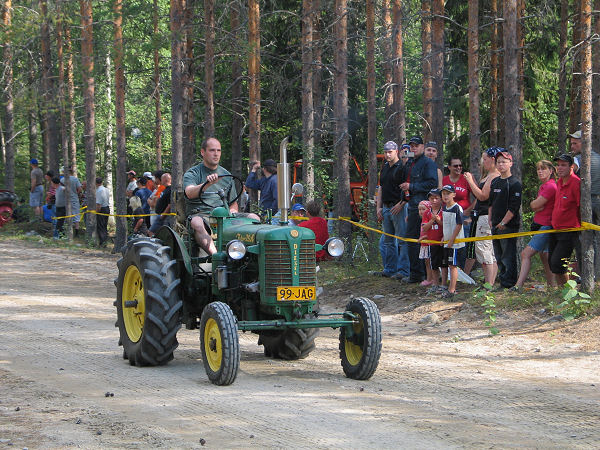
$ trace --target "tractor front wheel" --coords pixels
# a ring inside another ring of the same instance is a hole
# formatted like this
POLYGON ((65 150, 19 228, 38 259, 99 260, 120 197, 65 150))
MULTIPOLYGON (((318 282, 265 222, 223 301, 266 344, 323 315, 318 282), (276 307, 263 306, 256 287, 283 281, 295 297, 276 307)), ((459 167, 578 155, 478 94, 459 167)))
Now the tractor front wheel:
POLYGON ((229 385, 234 382, 239 368, 240 354, 239 342, 235 318, 229 306, 221 302, 213 302, 206 306, 201 314, 200 341, 204 366, 209 380, 216 385, 229 385))
POLYGON ((288 329, 280 331, 265 331, 260 334, 258 343, 263 345, 265 356, 287 360, 296 360, 306 358, 315 348, 315 339, 318 335, 318 328, 309 328, 307 329, 288 329))
POLYGON ((363 380, 369 379, 375 372, 380 358, 382 342, 381 329, 381 321, 379 311, 375 303, 366 298, 356 297, 347 304, 346 309, 356 317, 355 324, 340 328, 340 353, 341 363, 344 372, 348 378, 363 380))

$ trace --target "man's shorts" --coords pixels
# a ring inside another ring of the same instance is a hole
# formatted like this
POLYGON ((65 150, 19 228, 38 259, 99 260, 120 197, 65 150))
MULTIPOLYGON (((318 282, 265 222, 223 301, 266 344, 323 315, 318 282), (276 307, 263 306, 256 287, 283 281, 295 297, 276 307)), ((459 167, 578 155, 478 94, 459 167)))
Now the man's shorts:
POLYGON ((30 192, 29 197, 29 205, 32 207, 41 207, 43 203, 43 185, 39 185, 35 187, 34 192, 30 192))
POLYGON ((458 249, 452 248, 448 248, 444 247, 443 252, 442 267, 457 266, 459 265, 460 258, 465 251, 465 247, 459 248, 458 249))
POLYGON ((440 245, 430 245, 430 261, 432 270, 437 270, 442 267, 443 259, 443 252, 444 248, 440 245))
MULTIPOLYGON (((529 241, 528 246, 537 251, 538 252, 549 252, 549 238, 550 234, 537 234, 532 236, 531 240, 529 241)), ((552 229, 552 226, 542 226, 539 231, 552 229)))

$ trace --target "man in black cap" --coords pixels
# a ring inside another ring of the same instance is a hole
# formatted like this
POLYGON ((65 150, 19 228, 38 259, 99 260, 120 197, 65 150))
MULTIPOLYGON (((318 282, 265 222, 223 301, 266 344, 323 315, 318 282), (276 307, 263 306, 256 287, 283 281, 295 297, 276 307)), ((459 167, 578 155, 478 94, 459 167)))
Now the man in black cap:
POLYGON ((257 161, 252 164, 250 172, 245 183, 248 188, 255 189, 260 191, 260 201, 259 203, 263 216, 270 210, 271 214, 275 214, 278 210, 277 177, 277 169, 275 161, 271 159, 267 159, 263 164, 262 171, 263 177, 259 178, 257 176, 257 172, 261 169, 261 165, 260 161, 257 161))
MULTIPOLYGON (((399 158, 398 151, 398 145, 393 141, 389 141, 384 144, 384 156, 385 160, 380 173, 380 187, 377 197, 377 219, 382 222, 383 232, 393 235, 404 237, 406 226, 404 208, 406 203, 403 199, 403 193, 399 186, 402 175, 402 163, 399 158)), ((409 262, 407 252, 402 250, 406 243, 390 236, 384 235, 381 247, 381 253, 384 270, 373 274, 388 277, 409 276, 409 262)))
MULTIPOLYGON (((413 136, 409 141, 410 148, 413 155, 406 164, 405 175, 405 180, 400 186, 408 198, 408 212, 406 236, 410 238, 418 239, 420 235, 421 218, 418 212, 418 205, 420 201, 427 200, 427 196, 430 190, 436 188, 438 184, 437 167, 434 161, 424 156, 424 142, 420 136, 413 136)), ((403 278, 402 282, 415 283, 422 282, 425 278, 425 269, 423 261, 419 257, 420 247, 419 243, 410 242, 408 245, 410 265, 410 277, 403 278)))

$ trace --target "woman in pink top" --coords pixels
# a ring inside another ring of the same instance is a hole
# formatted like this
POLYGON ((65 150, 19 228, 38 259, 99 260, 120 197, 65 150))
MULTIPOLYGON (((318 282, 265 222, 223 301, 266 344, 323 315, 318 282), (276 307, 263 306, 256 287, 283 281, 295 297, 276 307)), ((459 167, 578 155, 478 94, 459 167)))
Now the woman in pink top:
MULTIPOLYGON (((530 207, 535 213, 531 227, 531 231, 545 230, 552 229, 551 222, 557 188, 556 179, 556 169, 550 161, 542 160, 536 164, 538 178, 542 183, 539 189, 537 197, 530 203, 530 207)), ((521 254, 521 268, 519 277, 516 285, 512 289, 517 290, 521 289, 529 273, 531 265, 531 258, 537 253, 541 254, 539 255, 544 267, 547 282, 549 286, 555 286, 555 281, 548 262, 548 250, 549 234, 536 234, 532 238, 521 254)))

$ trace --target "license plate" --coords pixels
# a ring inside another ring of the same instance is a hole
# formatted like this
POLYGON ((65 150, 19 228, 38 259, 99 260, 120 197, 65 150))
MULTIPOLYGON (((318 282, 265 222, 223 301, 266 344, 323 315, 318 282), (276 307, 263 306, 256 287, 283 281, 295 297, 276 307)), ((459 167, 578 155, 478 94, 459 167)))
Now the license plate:
POLYGON ((313 286, 294 286, 290 287, 286 286, 277 287, 277 301, 304 301, 315 300, 316 296, 316 288, 313 286))

